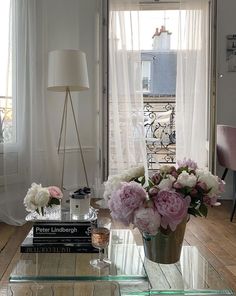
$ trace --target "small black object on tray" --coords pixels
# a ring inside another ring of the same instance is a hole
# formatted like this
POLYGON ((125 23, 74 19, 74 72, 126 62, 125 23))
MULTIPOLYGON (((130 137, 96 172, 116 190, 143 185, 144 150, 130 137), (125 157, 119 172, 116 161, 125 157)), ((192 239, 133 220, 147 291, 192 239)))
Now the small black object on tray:
POLYGON ((91 192, 91 189, 88 187, 83 187, 85 188, 80 188, 75 191, 72 193, 70 193, 71 198, 82 199, 86 197, 84 196, 88 196, 91 192))

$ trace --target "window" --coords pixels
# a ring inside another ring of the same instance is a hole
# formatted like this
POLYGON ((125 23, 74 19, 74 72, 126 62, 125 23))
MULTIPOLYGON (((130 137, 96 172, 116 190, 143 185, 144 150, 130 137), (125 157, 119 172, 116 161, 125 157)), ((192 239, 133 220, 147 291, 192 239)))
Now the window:
MULTIPOLYGON (((125 1, 125 7, 114 5, 114 13, 109 24, 109 41, 111 52, 109 59, 112 63, 111 67, 108 72, 108 77, 112 77, 108 84, 110 93, 114 90, 114 109, 119 120, 115 120, 116 127, 112 126, 107 122, 110 137, 109 142, 112 137, 111 131, 117 130, 116 146, 120 145, 122 149, 117 154, 120 158, 124 167, 129 167, 129 160, 138 163, 135 158, 138 154, 134 148, 136 143, 129 144, 125 143, 120 144, 124 136, 123 130, 118 130, 124 120, 120 115, 119 89, 122 95, 125 89, 127 93, 126 123, 127 131, 132 130, 132 125, 127 121, 132 117, 134 123, 139 123, 142 127, 142 112, 144 113, 146 140, 146 145, 148 152, 149 169, 158 169, 158 163, 174 163, 176 159, 176 150, 178 159, 189 157, 197 161, 200 166, 207 166, 209 159, 209 150, 206 150, 207 130, 211 136, 212 148, 214 140, 214 126, 210 126, 209 118, 214 118, 214 111, 211 116, 209 105, 214 105, 214 86, 212 90, 210 80, 213 76, 214 69, 210 68, 214 63, 215 52, 211 42, 216 35, 212 34, 215 11, 214 1, 188 1, 180 4, 175 1, 143 1, 136 5, 131 1, 125 1), (142 67, 134 78, 130 76, 136 72, 129 70, 128 55, 135 56, 140 65, 140 50, 142 67), (138 88, 132 89, 136 79, 142 90, 141 94, 138 88), (132 152, 130 156, 122 152, 126 149, 132 152), (123 60, 116 58, 118 53, 124 56, 123 60), (176 97, 178 101, 178 108, 175 107, 176 97), (138 102, 138 109, 133 107, 138 102), (132 116, 132 111, 136 112, 135 116, 132 116), (119 19, 119 24, 114 23, 119 19), (178 57, 178 70, 177 67, 177 55, 178 57), (176 137, 176 128, 178 133, 176 137)), ((125 138, 130 141, 136 139, 128 134, 125 138)), ((109 153, 109 170, 110 168, 110 159, 115 159, 109 153)), ((109 112, 113 107, 109 101, 109 112)), ((123 171, 120 167, 116 171, 123 171)))
MULTIPOLYGON (((115 25, 116 33, 111 46, 117 52, 116 57, 113 61, 113 66, 118 68, 122 63, 128 65, 126 70, 124 65, 116 79, 109 83, 110 91, 118 90, 113 99, 115 103, 109 99, 109 173, 114 173, 117 168, 117 155, 120 154, 125 167, 133 155, 128 155, 127 149, 124 143, 120 152, 118 149, 118 134, 114 137, 114 130, 119 127, 122 143, 128 125, 133 126, 127 122, 127 117, 132 117, 134 122, 137 119, 139 110, 132 115, 129 114, 130 110, 134 110, 133 105, 139 100, 138 95, 141 85, 143 95, 141 105, 143 109, 145 130, 148 166, 149 170, 154 170, 158 168, 160 163, 175 163, 176 159, 175 122, 175 105, 177 58, 177 45, 179 12, 178 7, 170 10, 165 3, 166 9, 159 9, 159 4, 154 6, 146 4, 145 10, 139 10, 137 15, 137 10, 125 10, 122 18, 117 17, 115 25), (136 76, 134 67, 135 55, 137 53, 138 64, 140 60, 140 50, 141 52, 141 62, 142 85, 138 79, 140 71, 138 70, 136 76), (129 105, 122 97, 126 98, 125 92, 126 90, 132 102, 129 109, 124 107, 129 105), (126 83, 127 80, 131 81, 122 88, 121 85, 126 83), (119 105, 114 107, 119 96, 119 105), (137 82, 136 89, 132 87, 137 82)), ((132 136, 126 134, 127 143, 132 136)), ((128 147, 136 144, 128 142, 128 147)), ((139 154, 134 152, 135 157, 139 154)), ((111 77, 114 72, 110 72, 111 77)))
POLYGON ((175 163, 176 140, 175 123, 175 104, 176 82, 177 55, 176 50, 170 50, 168 47, 164 52, 158 49, 144 50, 141 52, 142 66, 142 79, 144 108, 145 126, 148 166, 150 170, 158 168, 158 163, 175 163))
POLYGON ((150 170, 158 168, 158 163, 175 163, 175 105, 176 83, 177 52, 178 9, 168 9, 166 4, 166 9, 158 10, 159 6, 149 8, 147 4, 144 11, 140 11, 140 37, 142 68, 142 78, 144 109, 145 131, 147 151, 148 166, 150 170))
POLYGON ((0 124, 0 186, 4 184, 4 174, 9 178, 15 179, 18 173, 17 157, 18 157, 16 150, 16 109, 12 94, 12 32, 11 9, 11 0, 0 1, 0 36, 1 40, 0 55, 0 124))
POLYGON ((15 142, 15 123, 14 125, 15 117, 14 106, 12 98, 12 57, 11 34, 11 23, 10 4, 10 0, 5 0, 0 2, 0 34, 1 38, 0 57, 0 113, 0 143, 4 143, 6 144, 15 142))

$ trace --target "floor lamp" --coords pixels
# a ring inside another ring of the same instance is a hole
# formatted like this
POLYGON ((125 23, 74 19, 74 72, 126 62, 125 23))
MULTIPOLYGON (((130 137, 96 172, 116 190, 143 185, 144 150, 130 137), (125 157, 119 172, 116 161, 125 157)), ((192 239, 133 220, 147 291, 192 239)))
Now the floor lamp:
POLYGON ((62 142, 63 137, 63 149, 62 147, 63 155, 62 173, 61 180, 61 189, 63 189, 64 181, 65 159, 67 125, 68 107, 71 106, 72 115, 75 127, 75 129, 79 146, 82 163, 87 187, 89 187, 87 174, 83 152, 81 144, 79 132, 78 125, 76 121, 75 111, 73 106, 73 102, 71 96, 71 91, 81 91, 89 89, 89 84, 87 70, 87 66, 86 57, 85 53, 79 50, 73 50, 68 49, 64 50, 54 50, 49 53, 48 70, 48 90, 56 92, 65 92, 64 104, 62 118, 60 128, 60 133, 58 145, 58 152, 59 154, 62 142))

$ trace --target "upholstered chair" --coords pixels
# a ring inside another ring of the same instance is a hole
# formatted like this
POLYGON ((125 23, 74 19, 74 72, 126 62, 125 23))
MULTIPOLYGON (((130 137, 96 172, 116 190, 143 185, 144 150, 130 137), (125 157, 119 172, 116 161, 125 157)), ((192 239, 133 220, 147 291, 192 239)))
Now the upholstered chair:
POLYGON ((217 156, 219 164, 225 168, 222 178, 224 180, 226 176, 229 169, 233 171, 233 194, 234 202, 233 209, 231 215, 230 221, 232 222, 236 208, 236 127, 234 127, 226 125, 217 125, 217 156))

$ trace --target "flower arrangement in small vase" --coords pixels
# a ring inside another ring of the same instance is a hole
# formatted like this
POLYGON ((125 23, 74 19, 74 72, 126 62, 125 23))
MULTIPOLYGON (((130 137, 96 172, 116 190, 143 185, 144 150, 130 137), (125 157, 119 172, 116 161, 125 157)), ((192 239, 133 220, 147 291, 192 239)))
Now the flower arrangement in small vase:
POLYGON ((108 201, 108 205, 111 211, 111 216, 127 225, 131 223, 138 228, 144 237, 150 239, 160 233, 166 236, 172 235, 183 222, 186 221, 189 214, 196 216, 207 216, 208 206, 216 206, 221 204, 217 200, 224 188, 224 183, 221 179, 204 169, 199 169, 197 165, 194 161, 185 159, 179 162, 177 166, 164 165, 160 166, 159 170, 146 180, 144 174, 144 169, 140 167, 129 170, 120 175, 111 176, 105 184, 105 189, 104 196, 108 201))
POLYGON ((40 184, 32 183, 31 187, 29 188, 27 193, 24 199, 24 204, 28 212, 35 212, 35 211, 40 215, 44 216, 45 212, 45 208, 49 208, 54 206, 55 205, 60 205, 63 194, 61 190, 56 186, 42 187, 42 185, 40 184))

